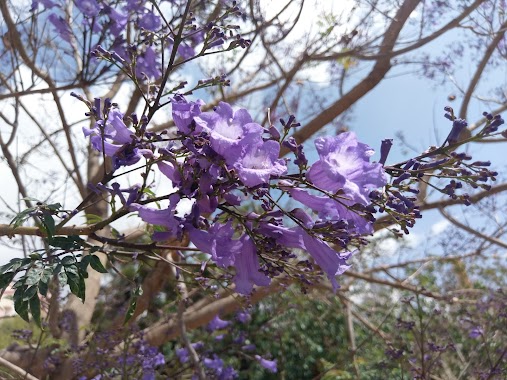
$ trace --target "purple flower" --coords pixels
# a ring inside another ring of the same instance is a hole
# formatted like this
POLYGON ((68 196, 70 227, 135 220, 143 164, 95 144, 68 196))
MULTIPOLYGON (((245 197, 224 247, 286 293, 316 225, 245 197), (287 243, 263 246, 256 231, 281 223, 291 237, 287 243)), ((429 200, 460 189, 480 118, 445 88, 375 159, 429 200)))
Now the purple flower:
MULTIPOLYGON (((83 132, 86 137, 91 135, 99 137, 99 142, 102 135, 113 143, 125 144, 132 142, 133 136, 135 136, 134 132, 129 130, 123 121, 123 114, 117 109, 112 109, 109 113, 105 127, 104 125, 104 121, 100 120, 95 123, 94 127, 90 129, 83 126, 83 132), (102 127, 104 131, 101 131, 102 127)), ((97 150, 103 150, 98 148, 97 148, 97 150)))
POLYGON ((186 44, 182 43, 178 46, 178 52, 183 59, 186 60, 191 58, 195 55, 195 51, 194 48, 186 44))
POLYGON ((190 240, 195 246, 203 252, 210 254, 215 263, 220 266, 225 268, 234 264, 236 255, 238 255, 242 248, 242 242, 239 240, 233 240, 234 230, 231 221, 225 224, 215 223, 208 231, 204 231, 191 227, 188 228, 190 240))
POLYGON ((247 235, 243 235, 241 239, 242 245, 241 249, 236 253, 235 260, 235 265, 236 273, 234 280, 236 287, 236 292, 246 295, 250 294, 254 285, 261 286, 267 286, 270 282, 270 278, 258 270, 260 269, 255 245, 247 235))
POLYGON ((462 131, 466 128, 468 124, 467 124, 466 120, 462 119, 456 119, 453 121, 453 125, 451 130, 447 138, 447 142, 451 145, 457 142, 460 135, 462 131))
POLYGON ((99 13, 101 8, 100 7, 96 0, 75 0, 75 4, 76 6, 85 16, 90 17, 96 17, 99 13))
POLYGON ((165 364, 165 358, 163 354, 162 353, 158 353, 152 360, 153 362, 153 366, 160 366, 165 364))
POLYGON ((161 21, 160 17, 156 15, 152 12, 148 12, 142 16, 138 21, 138 26, 145 29, 152 31, 155 31, 159 29, 161 25, 161 21))
POLYGON ((241 311, 236 314, 236 318, 239 319, 237 320, 244 324, 249 323, 251 320, 251 316, 248 312, 244 311, 241 311))
POLYGON ((128 129, 123 121, 123 115, 118 109, 112 109, 109 114, 106 122, 104 126, 104 120, 98 120, 92 128, 83 127, 83 132, 85 136, 90 136, 91 145, 97 150, 105 153, 106 156, 113 157, 113 166, 115 170, 121 166, 127 166, 135 164, 143 157, 153 157, 153 153, 151 149, 145 149, 141 147, 134 133, 128 129))
POLYGON ((386 176, 380 163, 370 163, 369 159, 374 152, 368 145, 358 142, 356 136, 353 132, 347 132, 334 137, 325 137, 316 139, 315 143, 320 159, 310 169, 307 175, 308 179, 321 189, 334 193, 340 190, 344 191, 345 195, 356 203, 360 203, 366 205, 370 203, 368 195, 372 188, 384 186, 387 182, 386 176))
POLYGON ((174 185, 178 185, 181 181, 181 175, 176 166, 176 165, 171 162, 167 161, 158 161, 157 164, 158 168, 162 174, 163 174, 172 181, 174 185))
MULTIPOLYGON (((174 96, 172 103, 172 114, 174 122, 179 131, 183 133, 188 135, 192 132, 190 127, 195 117, 201 114, 201 110, 200 107, 204 105, 203 101, 199 100, 196 102, 187 102, 183 96, 174 96)), ((202 131, 202 128, 196 128, 194 132, 199 133, 202 131)))
POLYGON ((373 223, 363 217, 355 211, 348 209, 356 202, 345 199, 338 201, 325 196, 317 196, 300 189, 291 189, 289 192, 293 198, 318 213, 318 216, 323 219, 337 220, 342 219, 353 223, 353 227, 350 227, 350 231, 360 234, 373 234, 373 223))
POLYGON ((110 32, 116 37, 120 35, 122 31, 124 31, 128 21, 128 14, 123 14, 118 12, 113 8, 109 6, 104 7, 106 15, 109 15, 111 22, 110 32))
POLYGON ((259 227, 258 232, 264 235, 275 239, 277 243, 286 247, 291 248, 296 248, 305 249, 304 243, 299 228, 289 228, 269 223, 264 223, 259 227))
POLYGON ((332 285, 334 290, 335 290, 339 287, 335 277, 338 275, 342 274, 351 267, 345 261, 351 256, 350 252, 340 254, 330 247, 327 243, 316 237, 311 236, 300 227, 300 233, 302 234, 305 247, 308 252, 314 259, 321 269, 326 274, 332 285))
POLYGON ((180 231, 180 220, 175 215, 176 211, 175 210, 180 198, 181 197, 176 193, 171 195, 169 199, 170 203, 168 208, 160 210, 151 208, 136 203, 130 204, 130 211, 137 211, 140 218, 146 222, 154 225, 158 225, 166 227, 168 233, 168 237, 175 237, 180 231))
POLYGON ((276 360, 273 360, 273 361, 265 359, 258 355, 255 355, 255 357, 258 361, 262 367, 273 373, 276 373, 277 371, 277 364, 276 360))
POLYGON ((204 131, 210 134, 210 144, 214 151, 223 156, 228 164, 232 165, 238 161, 251 147, 260 143, 263 129, 260 125, 253 123, 250 115, 244 108, 234 112, 229 104, 220 101, 214 112, 204 112, 194 119, 197 125, 201 127, 204 131))
POLYGON ((379 163, 383 165, 385 164, 387 157, 390 151, 393 144, 393 140, 391 139, 383 139, 381 143, 380 154, 381 156, 379 160, 379 163))
POLYGON ((222 370, 223 366, 223 360, 215 356, 213 359, 209 358, 205 358, 203 361, 203 364, 208 368, 216 370, 214 371, 218 371, 222 370))
POLYGON ((211 331, 219 330, 227 328, 230 324, 232 322, 228 321, 225 321, 219 318, 217 314, 211 321, 210 321, 207 327, 211 331))
POLYGON ((256 349, 256 345, 254 344, 247 344, 249 345, 245 345, 240 348, 244 351, 254 351, 256 349))
POLYGON ((246 186, 251 187, 268 182, 271 175, 276 175, 275 176, 284 174, 287 170, 287 169, 284 159, 278 159, 280 148, 279 142, 269 140, 258 146, 252 146, 246 154, 234 166, 237 170, 238 175, 240 179, 246 186))
POLYGON ((178 348, 180 349, 176 349, 176 356, 177 356, 179 361, 183 364, 189 361, 189 353, 187 349, 185 348, 178 348))
POLYGON ((484 332, 484 331, 480 326, 476 326, 472 328, 469 333, 469 337, 475 339, 479 338, 479 337, 483 336, 484 332))
POLYGON ((32 12, 36 10, 37 10, 39 4, 41 4, 43 5, 45 9, 50 9, 54 7, 59 7, 59 5, 53 1, 51 0, 33 0, 31 6, 30 11, 32 12))
POLYGON ((145 52, 138 56, 136 62, 136 76, 139 78, 143 78, 145 74, 149 78, 156 79, 161 76, 161 67, 157 60, 157 55, 154 50, 150 47, 148 47, 145 52))
POLYGON ((68 42, 72 41, 71 40, 72 32, 68 24, 63 17, 59 16, 55 14, 50 14, 48 17, 48 21, 55 27, 55 31, 58 33, 61 38, 68 42))
POLYGON ((238 378, 238 373, 230 366, 228 366, 224 368, 223 369, 220 373, 218 379, 221 380, 232 380, 238 378))

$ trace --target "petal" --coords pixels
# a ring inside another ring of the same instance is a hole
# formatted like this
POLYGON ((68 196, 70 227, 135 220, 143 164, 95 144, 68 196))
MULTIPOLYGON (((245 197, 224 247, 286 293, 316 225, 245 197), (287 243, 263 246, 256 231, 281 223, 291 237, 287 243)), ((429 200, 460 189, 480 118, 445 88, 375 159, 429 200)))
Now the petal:
POLYGON ((242 249, 239 250, 236 256, 235 261, 236 274, 234 280, 236 287, 236 292, 246 295, 252 293, 253 285, 262 286, 268 286, 271 279, 259 271, 260 267, 259 266, 258 259, 255 246, 248 236, 243 235, 242 240, 242 249))
POLYGON ((346 263, 345 259, 341 256, 326 243, 318 238, 311 236, 302 229, 301 230, 305 246, 308 252, 314 259, 321 269, 327 276, 331 282, 334 290, 335 290, 339 287, 337 282, 335 276, 343 273, 351 267, 346 263))

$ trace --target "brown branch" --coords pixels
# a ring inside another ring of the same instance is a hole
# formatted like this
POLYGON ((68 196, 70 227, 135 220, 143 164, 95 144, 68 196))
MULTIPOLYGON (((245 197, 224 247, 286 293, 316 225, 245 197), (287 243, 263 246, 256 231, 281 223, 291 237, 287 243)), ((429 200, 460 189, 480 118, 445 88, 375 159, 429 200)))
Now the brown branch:
POLYGON ((349 57, 353 57, 358 59, 367 61, 376 60, 387 57, 391 58, 410 52, 423 46, 436 39, 450 30, 459 26, 461 22, 486 0, 477 0, 468 7, 457 17, 445 25, 428 36, 418 39, 415 43, 395 51, 389 52, 387 54, 378 54, 366 55, 362 54, 358 51, 353 50, 346 52, 341 52, 325 55, 312 56, 312 60, 324 61, 333 60, 349 57))
POLYGON ((490 236, 484 234, 460 222, 454 218, 442 208, 439 208, 440 213, 450 222, 459 228, 488 242, 501 247, 507 249, 507 243, 497 238, 490 236))
POLYGON ((476 70, 474 75, 471 80, 464 96, 461 108, 459 112, 459 117, 465 119, 466 119, 469 104, 474 91, 491 57, 496 49, 498 45, 502 40, 505 34, 507 26, 507 20, 501 26, 495 37, 488 46, 476 70))
MULTIPOLYGON (((405 0, 399 9, 393 21, 386 31, 380 50, 380 56, 370 73, 365 78, 342 97, 304 126, 299 129, 293 135, 298 143, 302 143, 349 108, 356 102, 380 83, 391 68, 390 59, 387 54, 392 50, 405 23, 411 14, 420 2, 420 0, 405 0)), ((284 155, 289 152, 287 148, 283 147, 280 154, 284 155)))
POLYGON ((28 372, 12 363, 1 357, 0 358, 0 366, 4 367, 20 376, 24 379, 29 380, 38 380, 36 377, 28 373, 28 372))
MULTIPOLYGON (((229 295, 217 300, 207 298, 198 302, 191 307, 184 313, 183 318, 187 329, 194 329, 202 326, 208 323, 219 313, 225 315, 241 309, 246 302, 253 304, 258 302, 266 297, 284 289, 280 282, 274 281, 270 286, 258 288, 255 291, 249 298, 244 299, 235 294, 229 295)), ((158 346, 169 340, 176 338, 179 334, 179 330, 177 326, 177 321, 170 319, 170 320, 159 322, 150 327, 145 330, 143 335, 145 340, 151 345, 158 346)))
POLYGON ((0 10, 4 18, 8 31, 10 42, 22 58, 24 63, 30 68, 34 74, 44 80, 50 89, 60 117, 66 138, 72 163, 75 169, 76 179, 78 183, 78 190, 84 197, 85 186, 79 170, 79 167, 69 126, 66 120, 63 109, 56 88, 56 86, 49 74, 42 71, 37 67, 35 63, 28 55, 21 40, 19 33, 9 11, 6 1, 0 1, 0 10))
MULTIPOLYGON (((443 208, 450 206, 457 205, 463 205, 462 201, 458 199, 447 198, 442 200, 423 204, 419 207, 420 211, 430 210, 434 209, 443 208)), ((507 191, 507 183, 506 183, 493 187, 489 190, 485 190, 471 196, 469 199, 471 203, 476 203, 487 197, 506 191, 507 191)), ((377 219, 374 225, 375 232, 377 231, 390 226, 396 224, 396 222, 392 217, 388 215, 377 219)))

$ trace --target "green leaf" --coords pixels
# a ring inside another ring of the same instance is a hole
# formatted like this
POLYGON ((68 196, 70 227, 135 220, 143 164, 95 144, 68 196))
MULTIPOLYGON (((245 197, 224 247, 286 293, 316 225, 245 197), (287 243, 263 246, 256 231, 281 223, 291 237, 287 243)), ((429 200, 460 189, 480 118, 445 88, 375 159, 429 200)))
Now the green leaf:
POLYGON ((30 216, 29 214, 37 209, 36 207, 33 207, 26 209, 17 214, 9 224, 15 228, 20 226, 23 222, 27 220, 30 216))
POLYGON ((68 256, 66 256, 61 259, 61 263, 65 266, 69 266, 76 263, 76 260, 74 256, 70 255, 68 256))
POLYGON ((79 287, 78 283, 69 278, 67 282, 70 288, 71 292, 77 296, 79 294, 79 290, 78 287, 79 287))
POLYGON ((53 269, 50 267, 45 267, 42 272, 40 281, 45 283, 48 284, 53 274, 53 269))
POLYGON ((3 265, 0 269, 0 273, 2 273, 10 270, 15 272, 21 267, 31 263, 31 259, 29 258, 23 258, 25 259, 18 258, 14 258, 7 264, 3 265))
POLYGON ((27 286, 31 286, 39 283, 41 279, 42 273, 42 268, 33 268, 28 271, 26 278, 25 285, 27 286))
POLYGON ((53 217, 50 212, 46 211, 43 211, 43 222, 47 235, 48 239, 51 240, 55 233, 56 226, 53 217))
POLYGON ((57 211, 61 209, 62 207, 63 206, 59 203, 53 203, 55 204, 51 204, 44 206, 48 209, 52 211, 57 211))
POLYGON ((87 214, 85 215, 86 219, 86 224, 95 224, 100 222, 104 220, 103 219, 101 216, 93 214, 87 214))
POLYGON ((0 276, 0 290, 6 288, 12 281, 16 273, 17 272, 5 272, 7 273, 2 273, 0 276))
POLYGON ((78 264, 80 265, 82 269, 86 270, 88 266, 89 265, 91 260, 91 256, 89 255, 85 255, 82 259, 80 263, 78 264))
POLYGON ((86 293, 85 295, 86 286, 84 278, 85 277, 79 276, 79 292, 78 296, 83 302, 84 304, 86 293))
POLYGON ((63 271, 58 273, 58 279, 61 285, 63 285, 67 284, 68 280, 68 278, 65 272, 63 271))
POLYGON ((60 236, 54 237, 48 241, 49 244, 54 247, 60 248, 66 250, 78 250, 82 248, 82 243, 85 241, 78 236, 76 236, 72 235, 74 236, 70 236, 64 237, 60 236))
POLYGON ((25 197, 21 199, 23 200, 27 200, 29 201, 41 203, 38 199, 31 197, 25 197))
POLYGON ((98 256, 94 255, 91 256, 90 266, 95 270, 100 273, 108 273, 108 272, 102 264, 98 256))
POLYGON ((14 300, 14 307, 16 312, 21 318, 27 322, 29 322, 29 318, 28 309, 29 303, 26 301, 22 301, 24 300, 20 297, 14 300))
POLYGON ((54 275, 58 275, 61 271, 63 267, 61 263, 58 263, 55 267, 52 273, 54 275))
POLYGON ((69 277, 69 281, 68 282, 71 292, 75 295, 82 300, 83 304, 85 300, 85 289, 86 289, 85 285, 84 278, 80 276, 76 278, 72 277, 74 278, 69 277))
POLYGON ((40 300, 37 294, 36 294, 29 300, 30 310, 32 315, 35 323, 36 323, 38 327, 42 329, 41 320, 40 300))
POLYGON ((47 296, 48 288, 48 283, 46 282, 41 281, 38 285, 39 292, 42 296, 46 297, 47 296))
POLYGON ((135 290, 130 300, 129 305, 127 312, 125 316, 124 323, 125 324, 131 319, 135 311, 138 297, 143 294, 143 291, 141 286, 139 285, 135 290))
POLYGON ((29 301, 33 296, 37 294, 37 285, 33 285, 35 286, 30 286, 24 293, 22 299, 24 301, 29 301))
POLYGON ((41 254, 34 252, 35 253, 31 253, 29 256, 31 260, 36 261, 41 260, 42 258, 41 254))

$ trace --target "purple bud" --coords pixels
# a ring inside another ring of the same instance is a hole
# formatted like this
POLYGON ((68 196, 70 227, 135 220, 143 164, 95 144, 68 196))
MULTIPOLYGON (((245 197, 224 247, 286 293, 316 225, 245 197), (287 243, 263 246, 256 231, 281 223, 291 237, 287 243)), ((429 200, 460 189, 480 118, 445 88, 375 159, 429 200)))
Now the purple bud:
POLYGON ((483 112, 483 116, 485 116, 487 120, 491 120, 493 119, 493 115, 487 112, 483 112))
POLYGON ((456 143, 462 131, 466 128, 468 124, 467 123, 464 119, 455 119, 453 122, 453 126, 447 138, 447 142, 451 145, 456 143))
POLYGON ((411 177, 410 173, 406 172, 405 172, 393 181, 393 185, 398 185, 403 181, 411 177))
POLYGON ((276 373, 277 371, 277 365, 276 360, 272 361, 268 360, 263 358, 258 355, 255 355, 255 357, 264 368, 273 373, 276 373))
POLYGON ((270 135, 276 140, 279 140, 281 136, 277 129, 273 126, 270 126, 269 131, 270 135))
POLYGON ((491 162, 489 161, 476 161, 471 164, 473 166, 490 166, 491 164, 491 162))
POLYGON ((391 148, 393 144, 393 139, 383 139, 381 143, 380 154, 381 156, 379 162, 380 164, 384 165, 391 148))
POLYGON ((100 98, 94 98, 94 109, 95 117, 100 120, 101 119, 101 102, 100 98))

